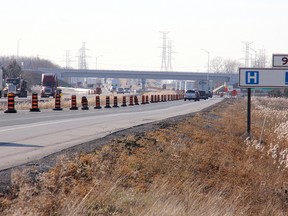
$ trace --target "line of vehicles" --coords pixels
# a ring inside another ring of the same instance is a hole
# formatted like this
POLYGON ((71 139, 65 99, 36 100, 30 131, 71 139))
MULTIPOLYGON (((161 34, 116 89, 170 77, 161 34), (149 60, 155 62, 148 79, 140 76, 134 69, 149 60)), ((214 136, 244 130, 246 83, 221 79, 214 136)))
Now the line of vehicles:
POLYGON ((185 93, 184 97, 184 101, 189 100, 200 101, 200 99, 204 99, 205 100, 209 98, 212 98, 213 95, 211 91, 207 91, 201 90, 198 91, 197 89, 193 89, 191 90, 187 90, 185 93))
MULTIPOLYGON (((27 98, 28 94, 28 88, 27 81, 25 80, 21 77, 11 78, 9 77, 5 79, 0 79, 0 99, 3 95, 3 97, 7 97, 8 93, 14 93, 14 95, 19 97, 20 98, 27 98)), ((44 73, 42 74, 41 83, 41 87, 40 96, 43 97, 51 97, 49 96, 55 97, 56 92, 57 93, 61 94, 61 90, 58 88, 58 84, 57 75, 54 73, 44 73)), ((4 71, 0 70, 0 77, 3 78, 3 72, 4 71)))

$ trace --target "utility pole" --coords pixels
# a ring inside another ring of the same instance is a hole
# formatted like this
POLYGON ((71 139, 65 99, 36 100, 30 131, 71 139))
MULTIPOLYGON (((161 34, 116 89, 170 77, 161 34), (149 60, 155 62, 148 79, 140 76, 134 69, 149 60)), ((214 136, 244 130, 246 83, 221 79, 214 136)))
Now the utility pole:
POLYGON ((250 44, 254 43, 252 42, 251 42, 243 41, 245 42, 241 42, 245 44, 245 67, 249 67, 249 60, 250 58, 249 53, 250 47, 249 49, 250 44))
POLYGON ((162 46, 162 57, 161 70, 163 71, 167 71, 167 43, 166 45, 167 38, 167 34, 170 32, 164 31, 159 32, 162 34, 163 43, 162 46))

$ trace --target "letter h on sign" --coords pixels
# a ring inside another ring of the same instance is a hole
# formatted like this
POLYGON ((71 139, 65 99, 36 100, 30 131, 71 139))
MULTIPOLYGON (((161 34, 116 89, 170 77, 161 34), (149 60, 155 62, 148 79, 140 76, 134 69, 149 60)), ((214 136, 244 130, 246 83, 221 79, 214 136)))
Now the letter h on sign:
POLYGON ((245 78, 246 84, 259 84, 259 71, 246 71, 246 76, 245 78))

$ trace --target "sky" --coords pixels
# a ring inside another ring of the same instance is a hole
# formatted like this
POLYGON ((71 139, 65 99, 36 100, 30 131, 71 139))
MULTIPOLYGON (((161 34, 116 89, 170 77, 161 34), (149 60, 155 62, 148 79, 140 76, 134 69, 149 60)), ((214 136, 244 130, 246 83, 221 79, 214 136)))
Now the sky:
MULTIPOLYGON (((173 71, 207 72, 208 52, 211 61, 215 57, 237 60, 244 64, 245 52, 244 41, 252 42, 250 46, 257 52, 264 49, 268 59, 272 61, 272 54, 288 53, 287 38, 287 16, 288 1, 282 0, 164 0, 38 0, 11 0, 7 1, 1 0, 1 14, 0 56, 17 56, 38 57, 48 59, 62 67, 66 67, 66 51, 69 50, 71 60, 70 64, 74 69, 78 68, 79 51, 84 41, 87 65, 89 69, 107 69, 130 70, 161 70, 162 38, 162 31, 170 32, 166 35, 173 45, 172 62, 173 71)), ((250 53, 255 56, 255 51, 250 53)))

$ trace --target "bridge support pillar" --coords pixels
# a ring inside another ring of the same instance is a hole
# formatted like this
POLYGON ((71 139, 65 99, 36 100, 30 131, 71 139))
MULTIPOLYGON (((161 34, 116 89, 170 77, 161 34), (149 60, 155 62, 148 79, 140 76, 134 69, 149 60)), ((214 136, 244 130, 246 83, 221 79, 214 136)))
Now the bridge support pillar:
POLYGON ((142 90, 145 90, 146 84, 146 79, 141 79, 141 86, 142 90))

